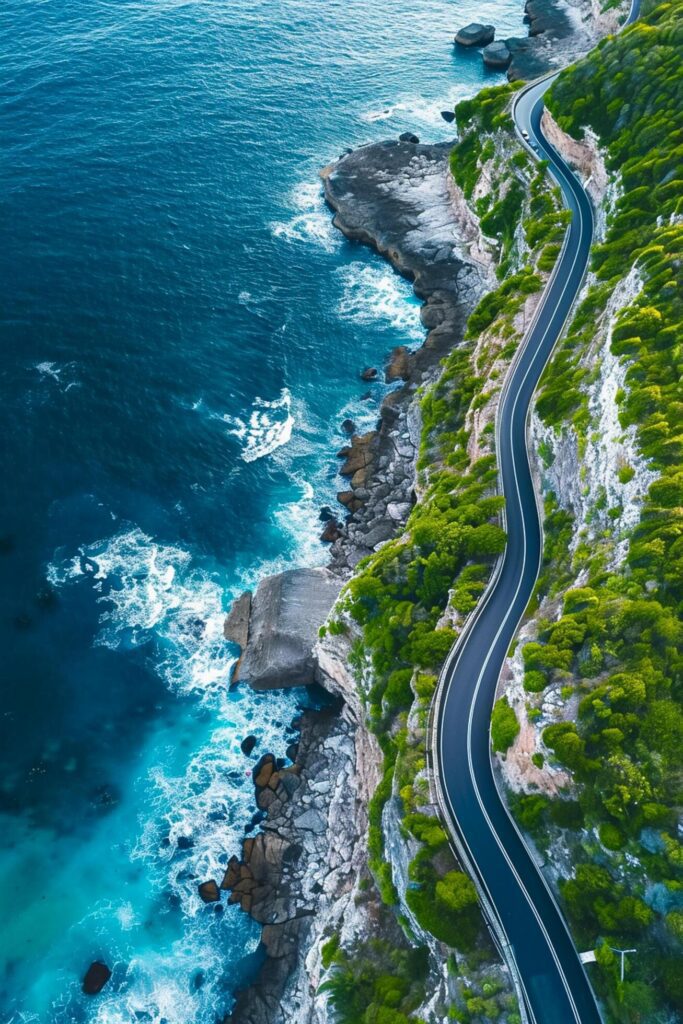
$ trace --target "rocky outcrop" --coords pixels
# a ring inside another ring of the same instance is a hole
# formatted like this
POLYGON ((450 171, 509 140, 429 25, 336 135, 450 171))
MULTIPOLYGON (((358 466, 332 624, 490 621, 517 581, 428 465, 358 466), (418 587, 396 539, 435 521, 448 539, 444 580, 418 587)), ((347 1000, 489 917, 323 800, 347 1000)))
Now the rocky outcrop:
POLYGON ((401 381, 404 385, 384 398, 377 430, 356 438, 340 453, 345 461, 341 470, 351 484, 337 495, 350 514, 339 538, 332 546, 332 570, 346 576, 360 559, 394 536, 406 519, 415 500, 415 464, 420 435, 419 406, 415 400, 417 388, 435 378, 441 358, 461 341, 468 313, 494 279, 489 265, 470 256, 467 239, 472 227, 463 223, 464 212, 455 205, 448 160, 451 144, 419 145, 390 141, 367 146, 347 154, 322 172, 326 199, 335 212, 334 223, 348 237, 368 244, 386 257, 399 272, 413 281, 415 293, 425 301, 420 316, 429 332, 423 346, 415 352, 401 346, 392 353, 387 370, 387 381, 401 381))
POLYGON ((348 677, 345 663, 348 652, 346 638, 332 638, 325 660, 333 675, 319 669, 319 678, 329 690, 349 699, 343 706, 320 712, 307 712, 302 716, 300 740, 295 765, 280 769, 272 756, 262 758, 254 772, 257 804, 268 812, 259 834, 244 839, 241 858, 231 858, 220 888, 263 926, 262 938, 266 959, 255 982, 240 994, 230 1019, 233 1024, 291 1024, 295 1021, 326 1022, 325 997, 317 993, 321 978, 320 945, 333 931, 344 927, 370 934, 373 926, 362 909, 359 882, 366 875, 367 803, 380 778, 381 753, 376 740, 363 728, 353 680, 348 677))
POLYGON ((472 47, 485 46, 493 41, 495 34, 495 27, 492 25, 486 25, 479 23, 471 23, 457 31, 454 38, 454 43, 467 47, 472 47))
POLYGON ((508 67, 512 58, 511 53, 505 43, 500 41, 489 44, 482 50, 482 58, 485 65, 492 68, 500 69, 504 69, 508 67))
POLYGON ((245 595, 239 598, 229 613, 224 626, 226 638, 242 646, 242 656, 233 676, 233 681, 246 680, 254 689, 268 689, 312 684, 315 677, 315 664, 312 652, 319 628, 325 620, 339 593, 341 581, 325 568, 308 569, 303 568, 291 570, 263 579, 248 602, 249 614, 246 630, 244 624, 245 595))
POLYGON ((628 0, 623 0, 606 12, 596 0, 525 0, 525 19, 529 25, 528 37, 510 38, 505 41, 512 58, 508 73, 509 80, 531 80, 550 70, 566 66, 588 52, 604 34, 615 31, 628 6, 628 0))

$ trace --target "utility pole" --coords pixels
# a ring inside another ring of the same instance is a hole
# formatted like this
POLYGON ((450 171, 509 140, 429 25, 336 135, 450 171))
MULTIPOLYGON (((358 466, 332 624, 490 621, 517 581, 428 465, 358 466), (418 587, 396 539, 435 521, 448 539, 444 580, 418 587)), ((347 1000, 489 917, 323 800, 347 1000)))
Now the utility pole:
POLYGON ((623 984, 624 979, 625 967, 625 955, 628 954, 637 952, 637 949, 618 949, 614 947, 609 947, 611 950, 620 954, 620 980, 623 984))

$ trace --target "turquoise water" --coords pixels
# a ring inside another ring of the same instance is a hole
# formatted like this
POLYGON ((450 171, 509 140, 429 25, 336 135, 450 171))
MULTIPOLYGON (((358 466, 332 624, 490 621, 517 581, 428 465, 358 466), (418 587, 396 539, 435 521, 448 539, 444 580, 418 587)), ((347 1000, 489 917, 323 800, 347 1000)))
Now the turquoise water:
POLYGON ((235 652, 222 639, 222 618, 234 595, 268 571, 325 561, 317 511, 334 500, 341 421, 350 414, 362 428, 374 422, 384 385, 361 385, 357 373, 399 343, 418 344, 423 335, 412 289, 374 255, 339 238, 323 205, 316 171, 345 148, 411 129, 427 141, 450 137, 439 111, 501 76, 483 70, 478 54, 453 53, 454 29, 474 17, 494 21, 504 36, 521 30, 522 4, 346 0, 319 6, 295 0, 242 4, 227 0, 7 0, 0 10, 3 67, 0 97, 1 426, 0 619, 4 693, 0 740, 0 916, 0 1021, 202 1024, 219 1020, 258 959, 258 929, 234 907, 205 907, 197 897, 197 880, 219 875, 247 829, 257 827, 250 770, 260 752, 284 755, 303 695, 291 691, 260 696, 227 685, 235 652), (84 971, 98 957, 115 969, 102 994, 90 1000, 79 991, 84 971), (252 758, 245 758, 238 744, 248 732, 260 737, 252 758))

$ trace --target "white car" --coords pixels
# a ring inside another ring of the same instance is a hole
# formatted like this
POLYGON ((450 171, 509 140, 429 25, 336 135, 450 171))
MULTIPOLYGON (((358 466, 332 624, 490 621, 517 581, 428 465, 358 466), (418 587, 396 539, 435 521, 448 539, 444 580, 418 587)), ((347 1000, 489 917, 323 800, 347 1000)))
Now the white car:
POLYGON ((527 130, 522 128, 521 132, 522 136, 525 140, 529 140, 529 134, 527 130))

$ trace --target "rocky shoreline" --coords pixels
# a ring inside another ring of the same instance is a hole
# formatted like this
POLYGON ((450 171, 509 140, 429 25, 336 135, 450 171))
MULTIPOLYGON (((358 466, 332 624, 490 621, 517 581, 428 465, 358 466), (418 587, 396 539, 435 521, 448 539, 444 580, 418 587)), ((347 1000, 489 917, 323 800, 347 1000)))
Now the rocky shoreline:
MULTIPOLYGON (((326 712, 307 712, 301 717, 299 745, 288 768, 266 754, 254 768, 256 803, 265 816, 258 834, 244 840, 241 858, 233 857, 219 888, 261 924, 265 960, 254 983, 239 993, 229 1024, 322 1024, 328 1020, 327 997, 318 991, 324 972, 321 947, 336 932, 345 946, 395 927, 397 946, 406 941, 392 914, 383 914, 367 868, 368 803, 381 777, 382 755, 376 738, 368 732, 357 687, 349 668, 350 640, 344 635, 317 636, 343 586, 359 562, 401 530, 420 491, 416 469, 421 429, 419 398, 421 389, 437 378, 442 357, 462 343, 467 316, 483 294, 495 286, 495 275, 475 220, 452 181, 448 160, 452 143, 428 145, 403 140, 374 143, 349 152, 321 172, 326 199, 334 214, 334 224, 348 239, 373 247, 410 281, 424 303, 420 316, 428 333, 422 346, 412 351, 402 346, 390 353, 384 379, 398 385, 381 403, 376 429, 359 436, 349 421, 342 425, 350 440, 338 453, 344 485, 337 496, 347 515, 323 510, 324 538, 332 543, 327 568, 295 570, 262 581, 255 593, 241 596, 226 619, 225 636, 242 648, 237 677, 258 688, 319 683, 339 702, 326 712)), ((513 57, 507 77, 531 77, 591 47, 600 18, 584 11, 585 31, 579 33, 562 0, 527 0, 530 39, 507 41, 513 57)), ((360 372, 362 380, 376 379, 375 367, 360 372)))
MULTIPOLYGON (((351 152, 322 172, 326 198, 334 211, 334 223, 349 238, 372 246, 413 282, 416 294, 424 300, 421 317, 429 333, 418 350, 397 349, 390 355, 385 377, 400 384, 383 399, 376 430, 353 436, 339 453, 341 474, 349 483, 338 495, 348 514, 336 522, 328 568, 293 570, 262 581, 254 594, 240 597, 226 619, 225 636, 243 649, 237 677, 259 688, 317 682, 338 699, 338 707, 324 713, 305 712, 294 765, 285 768, 266 755, 255 767, 256 802, 266 816, 257 835, 244 840, 241 859, 233 858, 219 888, 262 925, 266 959, 255 982, 240 993, 230 1020, 231 1024, 288 1024, 293 1021, 320 1022, 327 1020, 325 997, 316 993, 323 971, 319 949, 333 928, 348 940, 373 934, 380 913, 367 868, 367 804, 381 777, 382 756, 376 738, 367 731, 356 683, 349 673, 349 639, 345 636, 316 637, 340 589, 362 557, 371 553, 402 528, 417 497, 416 465, 420 435, 418 388, 436 378, 442 357, 461 341, 469 312, 491 283, 491 267, 481 254, 469 251, 476 230, 451 190, 448 159, 451 144, 425 145, 403 142, 380 143, 351 152)), ((383 916, 381 928, 396 927, 396 943, 405 942, 392 915, 383 916)))

